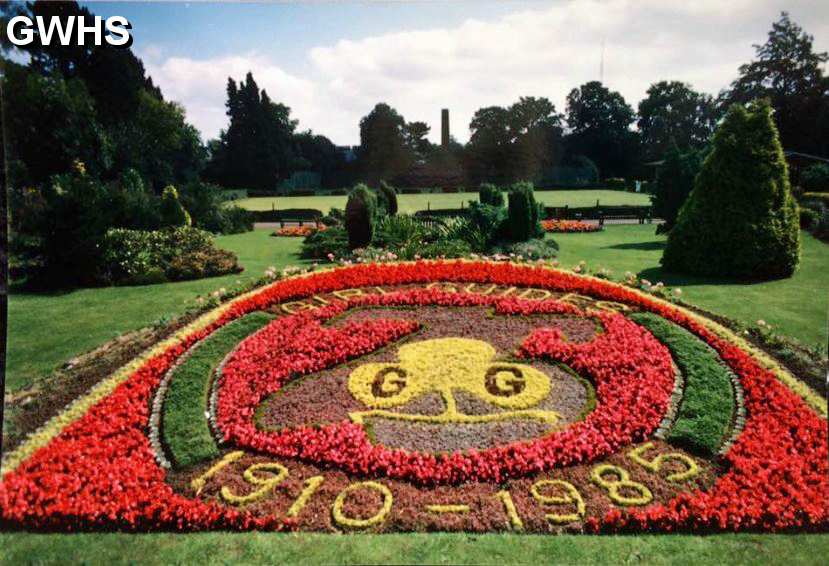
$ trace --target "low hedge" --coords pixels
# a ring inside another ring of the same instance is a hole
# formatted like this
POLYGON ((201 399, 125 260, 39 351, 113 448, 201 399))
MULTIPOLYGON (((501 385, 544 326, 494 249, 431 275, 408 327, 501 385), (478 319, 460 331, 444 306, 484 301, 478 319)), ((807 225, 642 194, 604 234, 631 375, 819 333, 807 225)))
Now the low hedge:
POLYGON ((218 456, 219 452, 210 430, 205 414, 208 409, 209 393, 212 375, 217 366, 239 342, 271 321, 273 316, 260 311, 249 314, 216 331, 195 348, 190 356, 173 371, 162 409, 161 431, 164 442, 171 456, 173 464, 178 468, 186 468, 218 456))
POLYGON ((670 350, 685 379, 684 395, 678 410, 676 420, 666 439, 694 451, 711 455, 716 454, 730 433, 735 407, 735 400, 731 374, 713 349, 688 331, 652 313, 633 313, 630 318, 647 329, 670 350))

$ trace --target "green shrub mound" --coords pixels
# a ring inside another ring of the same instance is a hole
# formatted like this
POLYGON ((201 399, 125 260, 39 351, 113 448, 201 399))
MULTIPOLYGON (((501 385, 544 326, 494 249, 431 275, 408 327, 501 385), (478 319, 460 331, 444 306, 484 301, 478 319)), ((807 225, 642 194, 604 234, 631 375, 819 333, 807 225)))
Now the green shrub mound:
POLYGON ((195 348, 190 356, 173 371, 162 409, 161 431, 163 440, 176 468, 186 468, 218 456, 219 452, 210 430, 205 414, 209 405, 209 392, 212 374, 218 365, 239 342, 271 321, 273 316, 263 312, 253 312, 216 331, 195 348))
POLYGON ((100 282, 110 284, 146 284, 217 276, 241 271, 237 256, 232 252, 216 248, 211 233, 189 226, 151 231, 122 229, 109 229, 101 244, 102 251, 98 277, 100 282))
POLYGON ((503 207, 505 203, 502 191, 495 185, 487 183, 483 183, 479 188, 479 201, 481 204, 488 205, 495 207, 503 207))
POLYGON ((730 373, 713 349, 688 331, 652 313, 634 313, 629 316, 632 320, 648 329, 657 339, 668 347, 685 379, 684 394, 674 423, 667 437, 669 441, 697 452, 710 455, 716 454, 730 433, 735 407, 734 392, 730 373))
POLYGON ((357 184, 350 193, 347 201, 345 213, 345 223, 350 249, 365 247, 371 243, 373 234, 376 210, 376 197, 365 184, 357 184))
POLYGON ((539 207, 534 196, 534 188, 531 183, 523 182, 512 186, 509 193, 508 202, 508 232, 511 240, 515 242, 526 241, 540 235, 541 231, 539 223, 539 207))
POLYGON ((759 279, 791 276, 799 263, 800 241, 798 210, 790 189, 787 167, 768 103, 762 100, 748 108, 738 105, 732 106, 714 136, 712 150, 703 163, 692 192, 679 214, 676 225, 670 232, 662 260, 665 270, 702 275, 759 279))
POLYGON ((387 215, 392 216, 396 215, 398 211, 398 206, 397 193, 394 187, 391 186, 384 181, 381 180, 378 193, 383 203, 383 207, 387 215))

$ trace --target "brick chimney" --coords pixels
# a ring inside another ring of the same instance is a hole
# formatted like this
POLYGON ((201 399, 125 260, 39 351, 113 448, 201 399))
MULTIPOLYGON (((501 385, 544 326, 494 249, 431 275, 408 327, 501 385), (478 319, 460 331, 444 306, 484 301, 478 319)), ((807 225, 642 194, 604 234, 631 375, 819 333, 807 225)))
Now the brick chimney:
POLYGON ((448 147, 450 139, 449 114, 449 109, 442 109, 441 120, 441 144, 444 148, 448 147))

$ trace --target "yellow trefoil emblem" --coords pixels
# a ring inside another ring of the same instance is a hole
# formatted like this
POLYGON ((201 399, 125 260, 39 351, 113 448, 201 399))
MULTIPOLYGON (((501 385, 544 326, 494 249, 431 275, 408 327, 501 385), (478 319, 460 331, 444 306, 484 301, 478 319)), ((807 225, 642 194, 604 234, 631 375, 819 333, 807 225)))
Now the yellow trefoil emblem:
POLYGON ((367 417, 382 417, 391 419, 437 423, 477 423, 521 418, 542 421, 552 425, 558 421, 559 415, 553 411, 532 408, 548 396, 551 388, 550 379, 542 372, 525 364, 496 360, 496 350, 489 343, 472 339, 451 337, 406 344, 398 349, 398 363, 367 363, 356 368, 349 376, 348 387, 353 396, 371 409, 349 413, 353 422, 362 424, 367 417), (439 392, 445 403, 445 411, 438 415, 429 415, 398 413, 389 410, 407 403, 426 393, 439 392), (506 411, 482 415, 469 415, 458 411, 454 395, 455 390, 463 390, 506 411))

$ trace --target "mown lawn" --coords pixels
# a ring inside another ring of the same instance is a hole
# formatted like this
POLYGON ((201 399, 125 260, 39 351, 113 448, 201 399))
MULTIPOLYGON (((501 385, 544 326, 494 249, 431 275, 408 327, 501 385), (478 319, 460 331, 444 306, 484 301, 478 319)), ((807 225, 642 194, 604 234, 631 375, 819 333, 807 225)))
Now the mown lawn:
POLYGON ((473 535, 440 533, 400 535, 337 535, 248 533, 154 534, 150 535, 102 534, 41 535, 24 533, 0 534, 0 555, 5 564, 79 563, 108 564, 138 563, 147 564, 491 564, 620 564, 637 563, 700 566, 710 564, 822 564, 829 551, 829 535, 727 535, 693 536, 686 535, 604 536, 473 535))
MULTIPOLYGON (((245 234, 219 237, 218 244, 237 253, 246 269, 241 274, 203 280, 148 286, 83 289, 61 294, 35 294, 13 293, 10 298, 8 360, 6 386, 10 391, 24 388, 71 357, 93 348, 123 332, 150 324, 162 317, 181 312, 197 296, 246 279, 260 277, 267 267, 302 263, 297 254, 302 240, 291 238, 274 238, 264 229, 245 234)), ((641 274, 651 280, 682 287, 685 299, 704 308, 750 323, 762 318, 782 333, 825 349, 827 341, 827 311, 829 307, 829 246, 805 234, 803 260, 797 273, 790 279, 752 284, 675 276, 663 273, 659 267, 664 237, 654 235, 654 225, 608 226, 604 232, 589 234, 559 234, 555 236, 561 247, 559 256, 564 267, 586 260, 591 268, 609 267, 616 278, 628 271, 641 274)))
MULTIPOLYGON (((594 206, 597 200, 606 205, 646 205, 651 202, 647 194, 608 190, 563 190, 561 191, 536 191, 536 198, 548 206, 568 206, 575 207, 594 206)), ((292 208, 312 208, 327 213, 331 207, 344 208, 347 196, 310 196, 308 197, 268 197, 241 199, 232 202, 249 210, 264 210, 292 208)), ((410 213, 429 208, 459 208, 463 202, 465 207, 470 200, 477 201, 479 195, 475 192, 446 194, 439 193, 410 195, 402 194, 398 195, 399 212, 410 213)))

